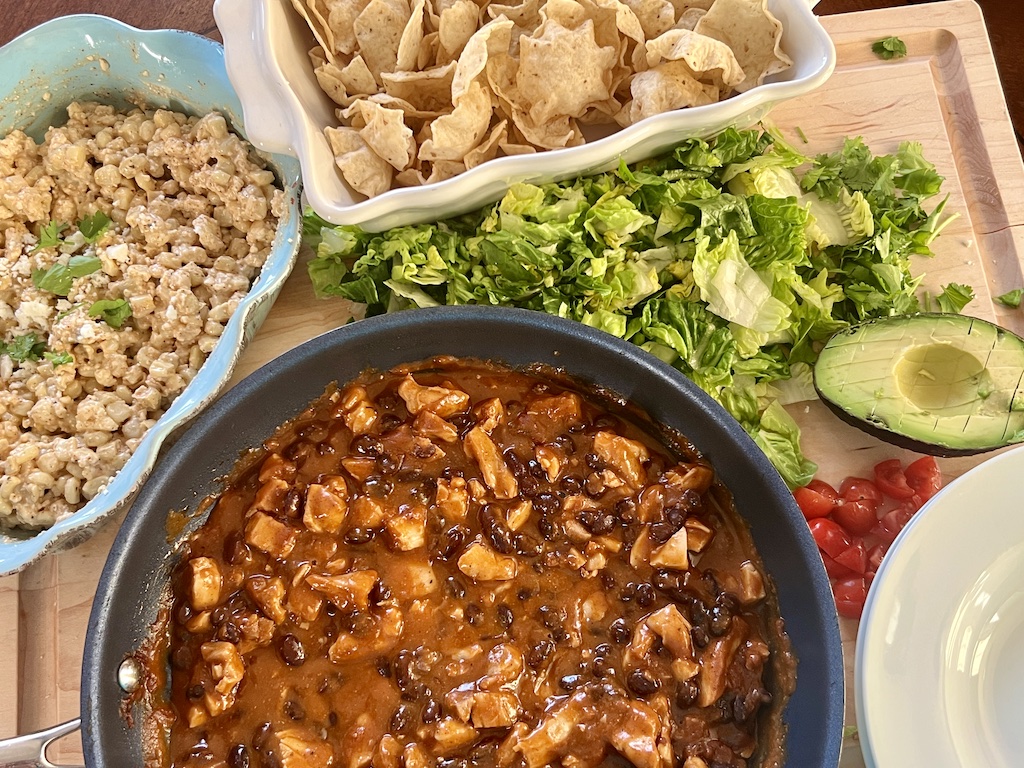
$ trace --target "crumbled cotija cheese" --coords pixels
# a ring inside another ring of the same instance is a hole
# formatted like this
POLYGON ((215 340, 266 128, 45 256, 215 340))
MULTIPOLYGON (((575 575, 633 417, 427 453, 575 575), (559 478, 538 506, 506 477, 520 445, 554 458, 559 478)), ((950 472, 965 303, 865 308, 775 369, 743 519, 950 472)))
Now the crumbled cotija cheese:
POLYGON ((127 460, 144 435, 198 371, 267 258, 285 202, 272 172, 265 169, 249 145, 230 131, 223 117, 215 112, 199 118, 164 110, 122 112, 100 104, 72 103, 67 124, 49 129, 41 146, 19 130, 0 140, 0 343, 7 345, 32 333, 50 355, 21 361, 0 353, 0 525, 44 527, 73 512, 98 493, 127 460), (67 262, 74 256, 99 258, 99 269, 73 280, 67 297, 36 287, 32 275, 67 262), (88 312, 98 300, 126 300, 132 313, 119 329, 88 312), (107 229, 91 244, 78 229, 80 223, 99 211, 111 220, 107 229), (38 248, 44 227, 58 221, 64 224, 59 245, 38 248))

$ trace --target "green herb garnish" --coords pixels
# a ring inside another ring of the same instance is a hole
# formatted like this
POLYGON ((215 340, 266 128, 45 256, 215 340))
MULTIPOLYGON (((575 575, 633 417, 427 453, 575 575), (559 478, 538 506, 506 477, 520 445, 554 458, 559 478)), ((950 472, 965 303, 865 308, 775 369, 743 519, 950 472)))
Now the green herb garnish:
POLYGON ((19 363, 29 360, 39 360, 46 349, 46 344, 33 331, 15 338, 7 344, 0 342, 0 355, 6 354, 19 363))
POLYGON ((100 210, 80 221, 78 228, 87 243, 95 243, 107 229, 111 223, 111 219, 107 215, 100 210))
POLYGON ((62 240, 60 236, 62 232, 68 225, 63 222, 50 222, 43 226, 40 232, 38 244, 29 252, 33 253, 44 248, 49 248, 56 247, 61 244, 62 240))
POLYGON ((936 297, 937 302, 941 312, 946 313, 957 314, 961 312, 965 306, 975 298, 973 287, 962 284, 950 283, 944 287, 942 293, 936 297))
POLYGON ((88 311, 88 315, 95 318, 100 317, 110 326, 117 329, 121 328, 126 320, 132 315, 131 307, 128 301, 124 299, 109 300, 105 299, 94 302, 90 307, 88 311))
POLYGON ((1023 297, 1024 297, 1024 288, 1018 288, 996 297, 995 298, 996 301, 1010 308, 1019 308, 1023 297))
POLYGON ((885 60, 891 60, 905 57, 907 54, 907 48, 905 43, 899 37, 891 36, 879 40, 872 44, 871 49, 877 56, 885 60))
POLYGON ((34 271, 32 275, 33 284, 39 289, 66 297, 70 291, 75 278, 86 276, 99 270, 103 264, 97 256, 81 255, 72 255, 66 264, 58 263, 47 269, 39 269, 34 271))
POLYGON ((44 351, 42 356, 55 367, 62 365, 73 363, 75 358, 67 351, 56 352, 44 351))

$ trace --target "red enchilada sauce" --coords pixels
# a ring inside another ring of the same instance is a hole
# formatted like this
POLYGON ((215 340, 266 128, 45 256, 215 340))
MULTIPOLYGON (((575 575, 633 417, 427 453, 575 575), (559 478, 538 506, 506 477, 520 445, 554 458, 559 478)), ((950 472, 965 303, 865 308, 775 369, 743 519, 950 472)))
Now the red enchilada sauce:
POLYGON ((673 450, 565 381, 476 361, 441 359, 371 375, 323 397, 277 433, 228 483, 203 527, 194 534, 174 575, 169 620, 170 700, 155 719, 172 725, 162 765, 294 768, 523 768, 634 765, 640 768, 717 768, 779 763, 780 705, 789 692, 794 664, 753 543, 709 465, 686 444, 673 450))

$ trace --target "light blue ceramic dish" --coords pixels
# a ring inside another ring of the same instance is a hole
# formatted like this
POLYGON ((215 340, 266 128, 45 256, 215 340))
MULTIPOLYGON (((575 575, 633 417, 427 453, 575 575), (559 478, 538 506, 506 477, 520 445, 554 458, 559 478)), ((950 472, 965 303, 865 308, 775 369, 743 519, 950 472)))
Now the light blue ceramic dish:
MULTIPOLYGON (((133 104, 168 108, 200 115, 215 110, 222 112, 236 131, 242 134, 242 109, 226 73, 221 45, 192 33, 170 30, 143 31, 103 16, 77 15, 55 19, 23 34, 0 49, 0 136, 20 127, 39 141, 49 125, 66 122, 66 106, 74 100, 96 100, 124 107, 133 104)), ((0 535, 0 576, 17 571, 47 553, 70 547, 88 538, 102 522, 128 506, 149 474, 166 439, 213 400, 230 377, 243 348, 261 325, 294 265, 297 256, 301 223, 299 167, 295 159, 275 155, 267 159, 287 191, 288 207, 261 275, 228 323, 222 336, 199 373, 148 433, 126 465, 100 493, 74 514, 39 533, 6 532, 0 535)))

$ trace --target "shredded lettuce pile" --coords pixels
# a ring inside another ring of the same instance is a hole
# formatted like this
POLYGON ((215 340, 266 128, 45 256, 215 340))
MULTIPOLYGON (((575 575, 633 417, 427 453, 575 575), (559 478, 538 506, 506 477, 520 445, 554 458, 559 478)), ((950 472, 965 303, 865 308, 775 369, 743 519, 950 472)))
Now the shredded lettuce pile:
POLYGON ((860 139, 848 139, 840 151, 809 160, 768 129, 728 130, 709 140, 687 139, 665 156, 598 175, 542 185, 515 184, 499 202, 476 212, 438 222, 371 233, 350 226, 334 227, 308 211, 304 232, 317 249, 308 271, 318 297, 341 296, 366 305, 367 316, 408 308, 460 304, 517 306, 577 320, 633 342, 680 370, 721 403, 746 429, 792 488, 809 482, 817 467, 801 453, 798 427, 782 405, 815 397, 810 374, 819 343, 854 321, 917 311, 919 278, 910 273, 909 256, 931 254, 930 243, 949 219, 942 216, 943 200, 928 214, 921 205, 940 191, 941 179, 916 142, 904 142, 893 155, 874 156, 860 139))

